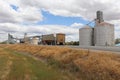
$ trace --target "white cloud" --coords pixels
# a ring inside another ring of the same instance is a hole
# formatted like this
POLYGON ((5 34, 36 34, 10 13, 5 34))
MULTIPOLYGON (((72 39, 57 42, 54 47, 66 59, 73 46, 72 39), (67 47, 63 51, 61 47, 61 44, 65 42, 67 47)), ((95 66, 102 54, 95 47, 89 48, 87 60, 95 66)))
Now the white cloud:
POLYGON ((16 12, 10 7, 10 5, 2 0, 0 2, 1 7, 0 12, 0 24, 2 22, 3 23, 8 22, 12 22, 12 23, 16 22, 14 15, 15 16, 16 16, 16 12))
POLYGON ((80 23, 74 23, 70 26, 74 28, 78 28, 78 29, 83 27, 84 25, 80 23))
POLYGON ((30 23, 35 23, 39 21, 42 21, 43 17, 41 13, 40 9, 33 6, 34 7, 27 6, 23 6, 25 7, 21 6, 21 5, 19 0, 17 1, 11 0, 15 2, 8 1, 10 0, 7 0, 3 1, 5 0, 0 0, 1 9, 0 10, 0 23, 23 23, 21 22, 30 23), (18 11, 16 11, 9 5, 14 5, 18 7, 18 11))
MULTIPOLYGON (((1 28, 0 26, 0 32, 2 32, 7 33, 5 35, 8 33, 10 33, 14 35, 14 36, 19 38, 23 37, 24 33, 28 33, 30 35, 37 35, 50 34, 61 33, 65 33, 66 34, 66 38, 67 40, 65 41, 78 40, 78 28, 75 28, 71 26, 72 27, 61 25, 31 25, 33 26, 29 25, 22 25, 10 23, 2 23, 1 25, 0 23, 1 28)), ((7 36, 3 36, 5 37, 1 37, 5 39, 6 38, 7 40, 7 36)))
POLYGON ((120 12, 120 6, 119 8, 120 2, 120 1, 116 0, 90 0, 89 1, 85 0, 55 0, 57 1, 53 0, 44 0, 46 1, 42 0, 21 0, 21 4, 25 6, 27 5, 28 6, 33 6, 44 9, 45 10, 46 10, 55 15, 66 16, 78 16, 82 17, 86 19, 92 19, 96 17, 95 14, 95 13, 97 10, 101 10, 104 11, 106 21, 107 20, 115 19, 113 20, 115 20, 120 18, 119 16, 120 12))
MULTIPOLYGON (((120 9, 119 4, 120 6, 120 1, 116 0, 98 0, 100 1, 96 0, 88 0, 90 1, 82 0, 55 0, 57 1, 53 0, 15 0, 17 1, 13 0, 4 0, 6 1, 1 0, 0 3, 1 3, 1 7, 3 7, 4 5, 4 11, 6 11, 5 8, 6 8, 8 12, 9 10, 8 14, 10 14, 10 12, 12 12, 16 13, 12 10, 10 10, 10 8, 9 4, 14 4, 20 8, 20 12, 16 14, 21 14, 23 17, 20 16, 20 17, 24 19, 22 20, 27 19, 29 21, 30 19, 30 21, 35 19, 35 21, 38 20, 42 20, 42 15, 38 12, 40 12, 41 9, 48 11, 52 14, 56 15, 65 16, 73 16, 77 17, 75 16, 84 17, 82 18, 91 20, 95 18, 96 16, 95 14, 97 10, 102 10, 104 13, 105 20, 116 20, 120 19, 119 13, 120 15, 120 9), (38 17, 38 18, 36 17, 37 15, 38 17), (29 16, 32 15, 31 17, 29 16), (39 16, 38 14, 39 13, 39 16), (6 5, 6 7, 5 6, 6 5)), ((19 16, 19 15, 17 16, 18 18, 19 16)))
POLYGON ((34 7, 28 7, 24 8, 19 8, 18 12, 20 13, 18 14, 20 19, 21 17, 24 22, 26 22, 24 21, 29 22, 30 22, 34 23, 40 21, 42 21, 43 17, 39 9, 34 7))

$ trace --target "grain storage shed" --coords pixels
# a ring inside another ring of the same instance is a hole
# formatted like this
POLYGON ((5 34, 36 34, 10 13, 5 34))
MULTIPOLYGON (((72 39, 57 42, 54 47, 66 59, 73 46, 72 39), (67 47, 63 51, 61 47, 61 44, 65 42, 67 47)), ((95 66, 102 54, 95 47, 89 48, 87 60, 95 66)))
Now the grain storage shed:
POLYGON ((46 35, 42 35, 42 43, 45 45, 54 45, 55 43, 55 38, 54 34, 50 34, 46 35))
POLYGON ((56 34, 56 41, 57 45, 64 45, 65 43, 65 34, 61 33, 57 33, 59 34, 56 34))

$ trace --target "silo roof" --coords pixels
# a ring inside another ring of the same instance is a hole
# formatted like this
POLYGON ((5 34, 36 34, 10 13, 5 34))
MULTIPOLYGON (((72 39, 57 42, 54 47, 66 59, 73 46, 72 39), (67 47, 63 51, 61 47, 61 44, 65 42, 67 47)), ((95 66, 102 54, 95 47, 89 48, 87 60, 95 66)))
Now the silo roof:
POLYGON ((58 33, 55 35, 66 35, 63 33, 58 33))
POLYGON ((91 27, 87 25, 81 28, 82 29, 91 29, 91 27))
POLYGON ((100 22, 102 23, 98 23, 97 25, 101 25, 102 26, 107 25, 112 26, 114 25, 106 22, 100 22))

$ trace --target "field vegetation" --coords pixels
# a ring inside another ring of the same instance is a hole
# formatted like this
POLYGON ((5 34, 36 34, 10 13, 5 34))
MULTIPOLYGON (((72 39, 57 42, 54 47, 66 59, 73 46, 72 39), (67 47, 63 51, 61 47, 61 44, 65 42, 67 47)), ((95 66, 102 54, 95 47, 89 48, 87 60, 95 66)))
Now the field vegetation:
POLYGON ((77 78, 77 80, 120 80, 120 56, 119 54, 115 54, 108 52, 100 52, 96 51, 96 52, 81 49, 77 50, 78 49, 73 49, 65 47, 49 46, 39 46, 29 45, 25 45, 21 44, 23 45, 5 45, 4 47, 7 49, 16 50, 14 51, 20 52, 24 52, 34 56, 38 58, 43 60, 46 63, 54 67, 56 67, 63 71, 67 71, 77 78))
POLYGON ((69 75, 65 74, 67 73, 62 73, 57 69, 53 68, 48 65, 47 65, 44 63, 35 58, 30 56, 24 55, 22 53, 16 52, 12 50, 6 49, 2 47, 0 47, 0 80, 75 80, 71 78, 70 79, 69 75))

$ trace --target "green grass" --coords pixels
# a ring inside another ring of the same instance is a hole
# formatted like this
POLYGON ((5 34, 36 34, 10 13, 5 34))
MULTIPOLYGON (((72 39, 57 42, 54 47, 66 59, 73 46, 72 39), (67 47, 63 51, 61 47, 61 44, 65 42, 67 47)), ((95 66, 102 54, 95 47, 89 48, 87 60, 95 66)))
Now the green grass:
POLYGON ((7 57, 1 55, 0 58, 0 75, 2 75, 2 73, 4 70, 4 66, 6 66, 8 59, 7 57))
POLYGON ((32 57, 18 53, 10 50, 5 50, 7 49, 0 48, 0 80, 72 80, 70 79, 66 76, 66 75, 62 73, 58 70, 57 69, 53 69, 53 68, 49 66, 44 63, 43 63, 39 60, 37 60, 32 57), (2 57, 1 55, 2 53, 2 57), (4 54, 6 55, 3 55, 4 54))

